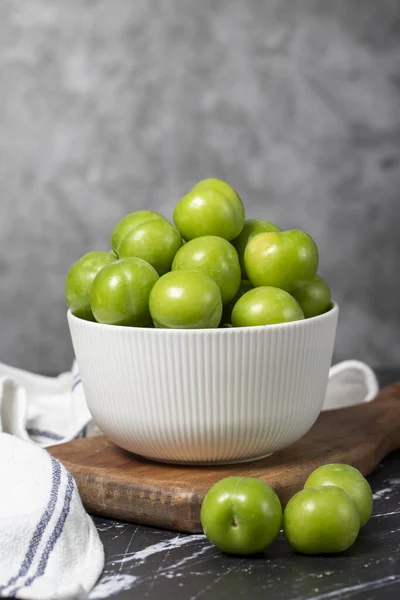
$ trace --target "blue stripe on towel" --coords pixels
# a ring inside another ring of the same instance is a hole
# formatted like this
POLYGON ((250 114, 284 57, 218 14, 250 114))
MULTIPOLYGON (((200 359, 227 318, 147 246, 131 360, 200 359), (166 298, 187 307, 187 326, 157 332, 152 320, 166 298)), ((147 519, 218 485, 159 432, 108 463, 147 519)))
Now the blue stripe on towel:
POLYGON ((75 379, 72 384, 71 389, 71 391, 72 393, 81 382, 81 379, 78 375, 78 379, 75 379))
POLYGON ((52 482, 49 501, 43 514, 37 526, 29 543, 28 548, 18 574, 10 578, 6 584, 0 586, 0 594, 6 588, 15 584, 18 579, 26 575, 35 557, 37 550, 46 528, 54 512, 57 501, 61 478, 61 468, 60 463, 53 458, 49 456, 52 464, 52 482))
POLYGON ((63 531, 64 525, 69 513, 74 487, 74 481, 72 475, 68 472, 67 484, 63 507, 60 516, 46 545, 43 551, 36 573, 27 579, 24 584, 13 590, 11 592, 14 596, 22 588, 30 586, 35 580, 43 575, 45 571, 51 554, 57 542, 63 531))
POLYGON ((32 428, 28 428, 27 431, 28 435, 32 436, 33 437, 41 437, 51 439, 56 441, 60 441, 64 439, 65 436, 63 436, 54 432, 32 428))

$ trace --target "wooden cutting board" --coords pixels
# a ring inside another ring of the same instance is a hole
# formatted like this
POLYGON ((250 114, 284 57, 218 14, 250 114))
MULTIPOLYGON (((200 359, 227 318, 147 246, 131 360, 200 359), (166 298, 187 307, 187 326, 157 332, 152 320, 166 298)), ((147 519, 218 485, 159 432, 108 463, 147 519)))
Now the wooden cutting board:
POLYGON ((258 477, 271 485, 277 492, 283 504, 302 487, 309 473, 322 464, 337 462, 350 464, 360 469, 363 474, 369 474, 389 452, 400 448, 400 382, 384 388, 372 402, 322 413, 314 426, 302 439, 290 447, 261 460, 246 464, 206 467, 167 465, 140 458, 120 449, 102 436, 78 440, 49 448, 50 453, 62 462, 74 475, 84 504, 90 513, 183 532, 197 532, 201 530, 199 516, 202 499, 211 485, 219 479, 231 475, 258 477))

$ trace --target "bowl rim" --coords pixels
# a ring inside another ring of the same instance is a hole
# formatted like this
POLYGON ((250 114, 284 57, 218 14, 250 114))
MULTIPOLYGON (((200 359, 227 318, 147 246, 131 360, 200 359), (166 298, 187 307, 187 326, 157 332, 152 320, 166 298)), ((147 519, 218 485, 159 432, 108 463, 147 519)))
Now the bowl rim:
POLYGON ((191 329, 138 327, 132 326, 105 324, 86 320, 76 316, 68 308, 67 315, 68 322, 78 322, 88 329, 101 329, 112 330, 116 333, 120 331, 138 332, 141 331, 145 332, 149 335, 174 335, 178 334, 183 335, 233 335, 238 332, 255 332, 265 332, 266 330, 287 329, 294 327, 307 327, 311 324, 325 321, 338 316, 339 310, 339 306, 335 301, 331 301, 331 307, 326 312, 316 316, 289 322, 265 325, 246 327, 232 327, 191 329))

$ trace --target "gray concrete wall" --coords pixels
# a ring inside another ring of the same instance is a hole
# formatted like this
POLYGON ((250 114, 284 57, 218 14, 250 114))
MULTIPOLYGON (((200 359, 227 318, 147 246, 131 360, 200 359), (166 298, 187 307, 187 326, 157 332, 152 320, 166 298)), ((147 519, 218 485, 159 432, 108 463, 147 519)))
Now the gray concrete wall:
POLYGON ((356 357, 375 365, 400 363, 400 276, 400 2, 396 0, 198 0, 2 0, 0 7, 0 361, 37 371, 56 372, 69 366, 72 354, 65 316, 63 285, 68 266, 85 251, 107 247, 109 232, 123 214, 141 207, 154 208, 170 215, 174 204, 196 180, 210 176, 225 178, 240 191, 250 215, 268 218, 288 228, 301 227, 312 233, 321 250, 321 274, 327 278, 342 309, 336 347, 336 359, 356 357))

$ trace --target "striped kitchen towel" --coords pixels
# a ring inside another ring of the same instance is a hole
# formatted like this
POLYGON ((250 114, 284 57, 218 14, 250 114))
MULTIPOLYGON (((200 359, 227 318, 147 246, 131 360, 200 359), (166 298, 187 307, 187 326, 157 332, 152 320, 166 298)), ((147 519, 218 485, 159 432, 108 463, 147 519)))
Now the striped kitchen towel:
POLYGON ((0 597, 38 600, 85 599, 102 571, 104 564, 103 547, 93 522, 84 510, 73 477, 61 464, 41 448, 60 443, 85 435, 92 425, 92 419, 87 407, 76 365, 68 372, 55 378, 41 377, 0 363, 0 597))
POLYGON ((95 430, 86 402, 78 369, 75 362, 70 372, 63 373, 57 377, 46 377, 34 374, 18 369, 0 363, 0 430, 44 447, 66 442, 79 437, 85 437, 95 430))
POLYGON ((0 433, 0 597, 37 600, 84 599, 96 582, 104 567, 104 551, 94 524, 83 508, 74 479, 68 471, 44 449, 5 433, 0 433))

